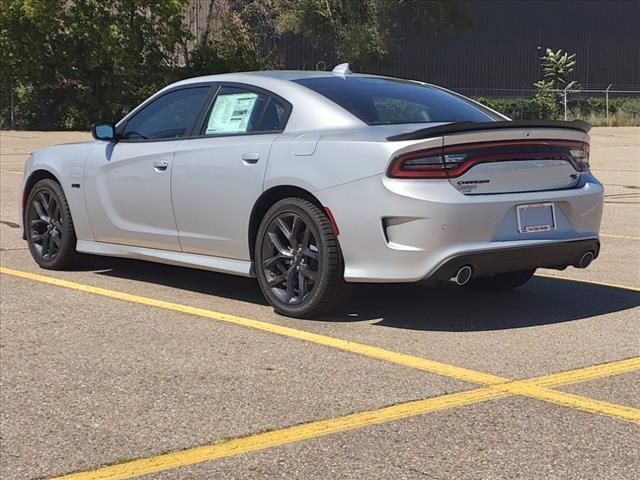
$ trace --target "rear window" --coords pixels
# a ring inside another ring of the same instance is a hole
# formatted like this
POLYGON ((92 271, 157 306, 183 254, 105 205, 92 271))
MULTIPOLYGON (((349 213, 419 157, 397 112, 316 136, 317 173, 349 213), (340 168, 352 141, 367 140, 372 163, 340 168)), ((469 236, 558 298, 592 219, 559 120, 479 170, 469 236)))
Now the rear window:
POLYGON ((461 97, 436 88, 402 80, 368 77, 346 76, 348 77, 333 76, 329 77, 304 78, 294 81, 324 96, 345 109, 369 125, 380 125, 414 123, 449 122, 471 121, 476 122, 490 122, 499 118, 461 97))

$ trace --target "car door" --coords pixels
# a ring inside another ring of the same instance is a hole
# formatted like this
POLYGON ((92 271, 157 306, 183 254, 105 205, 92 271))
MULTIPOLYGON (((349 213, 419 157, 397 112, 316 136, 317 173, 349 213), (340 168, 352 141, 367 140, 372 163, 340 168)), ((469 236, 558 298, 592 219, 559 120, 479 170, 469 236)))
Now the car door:
POLYGON ((213 92, 211 85, 172 90, 153 99, 132 115, 123 127, 119 125, 120 139, 117 143, 104 143, 93 149, 87 161, 84 176, 86 202, 95 241, 180 251, 176 225, 171 202, 171 175, 174 153, 186 138, 190 136, 199 116, 204 110, 213 92))
POLYGON ((172 175, 172 198, 180 243, 184 252, 202 254, 235 259, 249 260, 248 229, 251 212, 257 198, 261 195, 270 147, 275 138, 282 132, 291 109, 287 102, 269 92, 249 86, 235 85, 221 85, 210 108, 203 119, 199 138, 186 141, 176 150, 172 175))

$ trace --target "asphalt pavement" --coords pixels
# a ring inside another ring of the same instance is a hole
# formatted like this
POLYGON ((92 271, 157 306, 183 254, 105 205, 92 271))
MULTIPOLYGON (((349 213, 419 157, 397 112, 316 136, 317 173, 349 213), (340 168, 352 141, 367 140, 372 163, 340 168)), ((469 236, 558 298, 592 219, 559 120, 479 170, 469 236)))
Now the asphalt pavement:
POLYGON ((295 320, 276 315, 264 301, 255 280, 131 260, 94 258, 77 271, 55 272, 38 269, 17 232, 21 169, 29 153, 40 146, 88 139, 86 132, 0 132, 0 350, 1 370, 0 477, 10 479, 54 478, 75 472, 78 480, 146 477, 161 479, 426 479, 638 479, 640 473, 640 128, 593 128, 590 165, 606 189, 601 256, 586 270, 543 271, 514 292, 487 295, 452 286, 436 289, 413 285, 359 285, 345 312, 318 320, 295 320))

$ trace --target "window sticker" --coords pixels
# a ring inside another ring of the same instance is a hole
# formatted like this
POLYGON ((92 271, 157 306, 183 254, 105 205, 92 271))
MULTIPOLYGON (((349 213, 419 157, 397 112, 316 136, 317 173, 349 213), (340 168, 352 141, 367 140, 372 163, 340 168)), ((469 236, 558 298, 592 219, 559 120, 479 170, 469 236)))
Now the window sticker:
POLYGON ((230 94, 218 96, 210 114, 205 134, 234 133, 239 133, 246 132, 255 102, 259 96, 255 93, 248 92, 244 93, 230 94))

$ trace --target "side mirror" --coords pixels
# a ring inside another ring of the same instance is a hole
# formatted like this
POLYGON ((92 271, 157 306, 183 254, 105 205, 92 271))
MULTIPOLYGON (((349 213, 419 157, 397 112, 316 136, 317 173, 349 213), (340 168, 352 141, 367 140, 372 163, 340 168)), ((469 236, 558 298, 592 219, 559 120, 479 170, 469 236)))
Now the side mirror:
POLYGON ((93 137, 98 140, 108 141, 112 141, 116 140, 116 132, 114 124, 107 122, 100 122, 92 125, 91 128, 91 132, 93 137))

